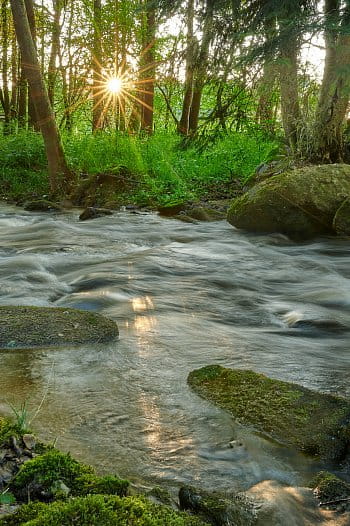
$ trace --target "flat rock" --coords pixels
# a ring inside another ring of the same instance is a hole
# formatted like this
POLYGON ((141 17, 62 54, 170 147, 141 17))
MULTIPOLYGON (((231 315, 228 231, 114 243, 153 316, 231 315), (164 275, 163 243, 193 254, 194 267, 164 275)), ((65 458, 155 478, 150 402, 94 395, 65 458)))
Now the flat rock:
POLYGON ((118 338, 118 327, 113 321, 95 313, 69 308, 56 308, 25 306, 0 306, 0 349, 29 348, 88 343, 109 342, 118 338))
POLYGON ((315 392, 295 384, 269 378, 263 375, 247 370, 238 370, 224 368, 218 365, 212 365, 191 372, 188 378, 189 385, 201 396, 211 401, 228 412, 242 424, 251 426, 283 444, 297 449, 310 455, 320 457, 327 460, 337 461, 345 458, 350 442, 350 401, 330 395, 315 392))

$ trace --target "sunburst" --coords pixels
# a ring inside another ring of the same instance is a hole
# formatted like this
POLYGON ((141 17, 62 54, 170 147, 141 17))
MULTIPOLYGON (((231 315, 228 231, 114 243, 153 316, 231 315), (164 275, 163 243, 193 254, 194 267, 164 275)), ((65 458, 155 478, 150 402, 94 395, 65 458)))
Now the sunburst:
POLYGON ((156 69, 156 62, 139 69, 136 73, 122 65, 119 69, 115 69, 111 71, 104 70, 100 64, 98 69, 102 72, 95 75, 94 84, 92 88, 94 103, 94 108, 101 107, 101 121, 103 121, 108 113, 113 111, 115 113, 117 106, 120 111, 125 123, 127 119, 127 111, 136 113, 140 116, 142 106, 152 111, 152 109, 144 99, 144 95, 153 93, 147 88, 156 81, 153 76, 145 79, 148 71, 156 69), (135 79, 137 74, 138 80, 135 79))

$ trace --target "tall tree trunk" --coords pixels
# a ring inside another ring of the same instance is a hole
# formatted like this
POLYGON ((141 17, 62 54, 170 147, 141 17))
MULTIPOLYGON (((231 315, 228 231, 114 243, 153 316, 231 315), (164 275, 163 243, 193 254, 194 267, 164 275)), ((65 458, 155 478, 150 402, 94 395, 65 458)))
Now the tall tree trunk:
MULTIPOLYGON (((35 14, 32 0, 26 0, 24 1, 28 19, 31 34, 35 49, 37 49, 36 42, 36 27, 35 14)), ((28 88, 29 95, 28 96, 28 121, 29 126, 33 128, 36 131, 40 131, 40 127, 37 122, 38 120, 36 114, 35 107, 33 99, 33 94, 32 96, 30 85, 28 88)))
POLYGON ((155 75, 156 71, 154 50, 156 26, 155 9, 147 9, 145 16, 145 24, 143 36, 143 74, 143 89, 141 115, 141 130, 149 134, 153 134, 154 99, 155 85, 155 75))
POLYGON ((178 132, 183 135, 188 135, 189 131, 189 119, 193 96, 193 88, 194 66, 196 51, 196 40, 194 37, 194 0, 188 0, 186 16, 187 22, 186 55, 186 70, 185 77, 184 94, 181 117, 178 126, 178 132))
MULTIPOLYGON (((280 53, 279 74, 281 101, 281 108, 282 120, 285 136, 292 151, 296 151, 298 144, 299 132, 299 128, 301 120, 298 93, 298 54, 300 47, 297 35, 290 35, 288 44, 284 45, 280 53)), ((284 22, 280 22, 282 26, 284 22)))
POLYGON ((342 15, 340 11, 341 4, 339 0, 325 0, 325 17, 327 25, 325 32, 326 53, 324 71, 314 128, 314 140, 312 156, 313 160, 319 162, 341 162, 343 158, 343 127, 349 102, 350 76, 348 69, 350 61, 350 36, 347 29, 350 23, 350 1, 346 2, 342 15))
POLYGON ((94 0, 93 5, 93 11, 94 15, 93 20, 94 26, 93 49, 92 63, 93 75, 93 99, 92 122, 92 130, 95 132, 103 128, 103 96, 101 92, 102 68, 102 44, 101 39, 102 33, 101 29, 102 21, 102 9, 101 0, 94 0))
POLYGON ((15 33, 13 32, 11 45, 12 49, 11 62, 11 97, 10 106, 11 116, 11 120, 15 121, 18 117, 17 112, 18 87, 18 62, 17 43, 15 33))
MULTIPOLYGON (((274 110, 275 102, 274 90, 276 82, 277 73, 276 62, 270 58, 266 58, 264 61, 262 78, 258 90, 259 98, 256 113, 256 121, 265 132, 269 134, 274 134, 275 130, 274 110)), ((265 37, 267 41, 275 35, 276 31, 276 17, 272 17, 264 21, 265 37)))
POLYGON ((11 109, 10 105, 9 82, 8 74, 9 64, 8 56, 9 52, 9 32, 8 9, 8 0, 2 0, 1 5, 1 12, 2 34, 2 87, 0 97, 3 108, 4 114, 4 134, 8 134, 10 131, 11 109))
POLYGON ((55 90, 55 86, 57 75, 57 67, 56 63, 58 55, 60 44, 60 34, 61 32, 60 21, 62 9, 62 0, 54 0, 54 14, 52 30, 51 41, 51 46, 49 63, 48 70, 48 94, 51 106, 54 107, 55 90))
POLYGON ((193 90, 192 101, 189 118, 189 134, 193 135, 197 132, 198 126, 202 95, 204 86, 206 81, 208 65, 209 49, 213 34, 212 27, 213 29, 213 22, 214 2, 211 0, 207 0, 205 17, 203 29, 202 41, 197 59, 196 70, 193 86, 193 90))
POLYGON ((28 94, 28 85, 27 81, 22 65, 22 60, 20 55, 20 71, 18 89, 18 126, 25 129, 27 125, 27 116, 28 94))
POLYGON ((42 133, 44 141, 48 163, 51 191, 54 193, 61 191, 66 191, 72 180, 72 175, 66 163, 61 141, 47 93, 46 87, 43 80, 37 55, 31 33, 24 0, 10 0, 16 34, 23 61, 23 66, 32 94, 36 112, 42 133))

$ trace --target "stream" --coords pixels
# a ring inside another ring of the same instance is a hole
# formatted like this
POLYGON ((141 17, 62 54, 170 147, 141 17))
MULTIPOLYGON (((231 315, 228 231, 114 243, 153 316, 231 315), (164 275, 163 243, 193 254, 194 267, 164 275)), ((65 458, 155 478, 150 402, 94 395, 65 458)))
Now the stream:
POLYGON ((115 472, 138 483, 175 485, 184 482, 210 489, 244 490, 263 480, 270 479, 295 485, 305 483, 320 467, 316 462, 236 425, 229 415, 201 399, 188 388, 186 378, 191 370, 213 363, 235 368, 250 369, 282 380, 291 381, 322 392, 350 396, 350 364, 349 341, 350 319, 350 243, 346 240, 325 238, 299 245, 280 235, 253 235, 237 231, 224 221, 190 224, 152 214, 123 212, 86 222, 79 222, 77 209, 59 214, 28 213, 13 206, 2 204, 0 208, 0 305, 26 305, 71 307, 95 311, 117 321, 121 338, 114 344, 1 352, 0 413, 11 414, 12 408, 26 403, 29 423, 42 439, 55 442, 58 447, 95 466, 100 473, 115 472))

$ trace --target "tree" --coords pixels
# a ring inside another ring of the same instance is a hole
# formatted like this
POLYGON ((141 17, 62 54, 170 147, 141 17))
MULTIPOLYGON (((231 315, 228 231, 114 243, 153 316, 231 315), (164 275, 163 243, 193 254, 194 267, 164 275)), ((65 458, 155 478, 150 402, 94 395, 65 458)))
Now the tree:
POLYGON ((326 46, 324 72, 316 114, 312 145, 311 158, 317 162, 343 162, 343 128, 349 103, 350 91, 350 1, 342 2, 338 0, 325 0, 324 8, 325 22, 325 30, 324 34, 326 46))
POLYGON ((54 194, 61 191, 66 191, 72 181, 72 174, 69 169, 66 162, 60 137, 41 72, 40 66, 31 33, 24 0, 10 0, 16 34, 22 57, 22 64, 33 98, 36 113, 43 137, 47 156, 51 190, 54 194))

